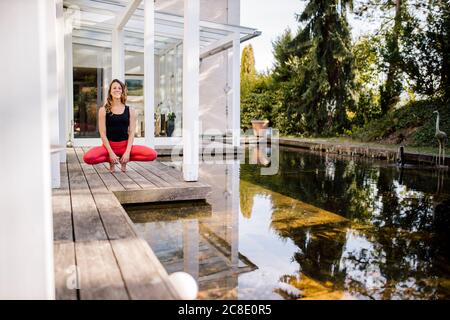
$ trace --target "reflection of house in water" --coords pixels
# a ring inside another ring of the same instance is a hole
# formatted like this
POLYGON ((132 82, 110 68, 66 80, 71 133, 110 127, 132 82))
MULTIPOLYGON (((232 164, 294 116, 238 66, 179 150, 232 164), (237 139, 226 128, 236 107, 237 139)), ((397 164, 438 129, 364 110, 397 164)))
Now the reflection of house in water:
POLYGON ((141 236, 147 241, 169 274, 178 271, 184 271, 192 275, 197 281, 199 285, 199 298, 212 298, 237 299, 238 275, 258 268, 238 251, 238 243, 239 185, 239 171, 232 167, 238 164, 208 166, 207 172, 201 172, 204 181, 214 187, 208 202, 172 203, 168 206, 135 206, 126 208, 136 227, 141 236))

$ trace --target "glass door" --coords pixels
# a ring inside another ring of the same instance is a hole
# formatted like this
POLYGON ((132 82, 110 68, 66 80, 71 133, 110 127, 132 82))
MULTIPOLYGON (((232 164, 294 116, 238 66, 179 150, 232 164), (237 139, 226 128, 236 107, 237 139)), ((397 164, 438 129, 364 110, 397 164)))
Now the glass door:
POLYGON ((74 107, 74 124, 74 138, 94 138, 99 137, 97 116, 98 110, 103 104, 102 88, 103 86, 103 69, 99 68, 95 68, 73 67, 74 107))

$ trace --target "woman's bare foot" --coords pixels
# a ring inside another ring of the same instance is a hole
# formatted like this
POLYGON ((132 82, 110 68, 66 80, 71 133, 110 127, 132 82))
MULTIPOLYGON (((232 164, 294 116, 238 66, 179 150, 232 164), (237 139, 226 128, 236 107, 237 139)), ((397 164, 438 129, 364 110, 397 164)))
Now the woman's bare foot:
POLYGON ((109 173, 110 172, 111 173, 115 172, 115 164, 114 163, 110 163, 109 173))
POLYGON ((122 164, 121 165, 121 170, 122 172, 126 172, 126 163, 122 164))

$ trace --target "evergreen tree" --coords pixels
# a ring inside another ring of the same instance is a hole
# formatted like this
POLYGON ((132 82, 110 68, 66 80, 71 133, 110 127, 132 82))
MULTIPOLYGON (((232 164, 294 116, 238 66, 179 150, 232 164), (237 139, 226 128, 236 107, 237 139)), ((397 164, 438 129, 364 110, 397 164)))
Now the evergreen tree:
POLYGON ((251 44, 249 44, 244 47, 242 54, 241 63, 241 68, 240 73, 241 71, 241 77, 247 75, 255 76, 256 74, 255 61, 253 48, 251 44))
POLYGON ((289 63, 295 74, 291 84, 285 97, 288 113, 297 116, 301 114, 301 125, 305 133, 317 135, 322 134, 341 133, 348 125, 346 110, 354 103, 353 94, 354 85, 353 58, 351 48, 351 38, 346 16, 347 8, 352 8, 352 0, 309 0, 303 12, 296 17, 302 26, 292 42, 292 58, 289 63))
POLYGON ((273 76, 275 81, 280 82, 285 82, 290 80, 292 72, 289 62, 292 57, 292 52, 291 48, 292 36, 291 31, 289 28, 284 31, 284 33, 280 36, 272 43, 274 60, 273 76))
POLYGON ((255 61, 253 49, 252 44, 248 44, 250 45, 245 46, 242 52, 241 65, 240 69, 241 89, 241 98, 245 98, 251 90, 252 85, 255 80, 257 75, 255 65, 255 61))

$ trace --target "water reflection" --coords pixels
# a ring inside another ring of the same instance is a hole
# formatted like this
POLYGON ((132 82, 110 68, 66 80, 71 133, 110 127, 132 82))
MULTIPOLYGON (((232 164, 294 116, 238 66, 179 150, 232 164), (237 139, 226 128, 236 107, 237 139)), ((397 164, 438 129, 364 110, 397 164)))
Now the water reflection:
POLYGON ((385 162, 286 150, 280 150, 278 174, 270 176, 260 175, 259 169, 270 162, 270 152, 252 149, 248 155, 254 164, 239 164, 238 160, 228 160, 227 164, 205 163, 201 165, 200 178, 214 188, 206 203, 180 204, 166 208, 127 208, 139 231, 143 235, 169 272, 184 270, 199 279, 200 298, 245 299, 450 299, 450 252, 449 248, 450 212, 449 178, 448 172, 408 168, 401 170, 385 162))
POLYGON ((139 233, 149 244, 168 272, 185 271, 192 275, 199 283, 199 299, 238 299, 238 275, 258 269, 256 265, 238 251, 239 232, 238 225, 239 203, 239 161, 231 161, 234 163, 220 165, 202 164, 200 172, 202 181, 212 186, 212 191, 207 202, 183 202, 164 205, 127 206, 126 210, 134 222, 139 233))
MULTIPOLYGON (((299 229, 292 223, 287 224, 287 228, 279 228, 273 223, 274 229, 284 238, 292 240, 298 248, 293 257, 300 267, 296 273, 281 275, 280 280, 299 289, 296 294, 280 292, 284 298, 333 298, 398 299, 436 299, 449 298, 449 250, 448 246, 449 212, 448 180, 446 174, 442 172, 411 170, 403 172, 403 184, 397 180, 398 169, 385 163, 377 161, 351 160, 342 157, 326 155, 322 157, 309 153, 280 152, 280 173, 275 177, 255 176, 256 167, 242 165, 241 180, 256 182, 261 188, 278 191, 321 208, 336 212, 350 220, 345 223, 328 223, 299 229), (432 193, 436 184, 440 186, 440 193, 432 193)), ((278 206, 272 200, 274 216, 278 206)), ((251 194, 245 194, 246 199, 252 198, 251 194)))

